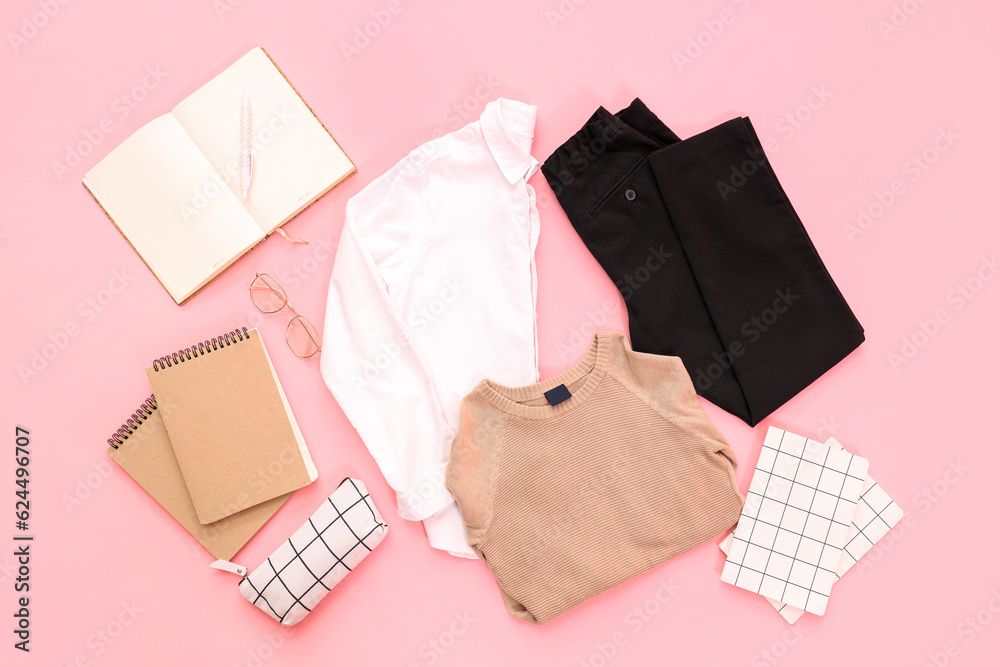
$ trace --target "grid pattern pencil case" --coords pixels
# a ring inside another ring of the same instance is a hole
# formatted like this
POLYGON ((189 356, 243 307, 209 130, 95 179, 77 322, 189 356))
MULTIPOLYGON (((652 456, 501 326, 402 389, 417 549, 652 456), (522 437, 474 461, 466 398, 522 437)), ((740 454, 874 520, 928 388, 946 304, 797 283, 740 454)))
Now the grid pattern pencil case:
POLYGON ((283 625, 290 626, 299 622, 384 539, 389 529, 372 501, 364 484, 359 480, 347 477, 300 528, 251 573, 245 574, 247 569, 224 562, 213 566, 245 575, 240 584, 240 591, 246 599, 283 625))

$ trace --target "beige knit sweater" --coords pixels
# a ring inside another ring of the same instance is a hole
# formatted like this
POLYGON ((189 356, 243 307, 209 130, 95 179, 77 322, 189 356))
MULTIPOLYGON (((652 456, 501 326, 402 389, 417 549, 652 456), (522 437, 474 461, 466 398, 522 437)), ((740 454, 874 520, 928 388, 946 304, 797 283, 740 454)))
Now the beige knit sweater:
POLYGON ((633 352, 623 334, 598 333, 584 361, 560 376, 532 386, 509 388, 484 379, 462 402, 460 425, 450 455, 445 484, 459 502, 470 544, 493 571, 510 614, 540 625, 585 601, 725 531, 737 522, 744 501, 734 481, 735 454, 702 410, 687 372, 678 358, 633 352), (554 407, 542 393, 564 383, 573 396, 554 407))

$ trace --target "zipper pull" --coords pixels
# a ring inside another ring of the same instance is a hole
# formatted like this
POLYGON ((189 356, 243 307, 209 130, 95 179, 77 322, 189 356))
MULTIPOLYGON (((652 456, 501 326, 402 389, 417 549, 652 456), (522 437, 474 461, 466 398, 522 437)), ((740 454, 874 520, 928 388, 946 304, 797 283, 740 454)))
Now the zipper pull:
POLYGON ((246 567, 224 560, 219 559, 210 564, 210 567, 216 569, 239 575, 245 577, 248 571, 246 567))

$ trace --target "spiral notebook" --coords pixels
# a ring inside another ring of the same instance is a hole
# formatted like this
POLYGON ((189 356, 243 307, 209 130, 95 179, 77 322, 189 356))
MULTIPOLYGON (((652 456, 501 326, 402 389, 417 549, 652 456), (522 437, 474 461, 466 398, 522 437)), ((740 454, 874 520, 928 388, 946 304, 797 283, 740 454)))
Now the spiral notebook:
POLYGON ((230 560, 277 511, 292 494, 282 495, 208 525, 201 525, 186 485, 154 397, 150 396, 108 441, 107 454, 186 530, 216 558, 230 560))
POLYGON ((156 360, 146 371, 167 433, 199 520, 203 524, 209 524, 307 485, 319 477, 309 452, 258 332, 244 328, 197 344, 156 360))

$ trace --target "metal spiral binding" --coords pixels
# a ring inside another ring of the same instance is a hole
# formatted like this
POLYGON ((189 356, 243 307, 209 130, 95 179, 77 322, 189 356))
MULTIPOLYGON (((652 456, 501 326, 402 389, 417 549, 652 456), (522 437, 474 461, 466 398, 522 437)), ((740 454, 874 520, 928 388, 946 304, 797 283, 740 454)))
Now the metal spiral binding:
POLYGON ((117 450, 135 431, 142 423, 148 419, 157 408, 155 396, 150 396, 146 401, 142 403, 136 411, 108 440, 108 444, 117 450))
POLYGON ((153 363, 153 370, 158 371, 197 357, 202 356, 224 347, 249 339, 248 329, 245 327, 200 343, 194 346, 180 350, 170 355, 156 359, 153 363))

